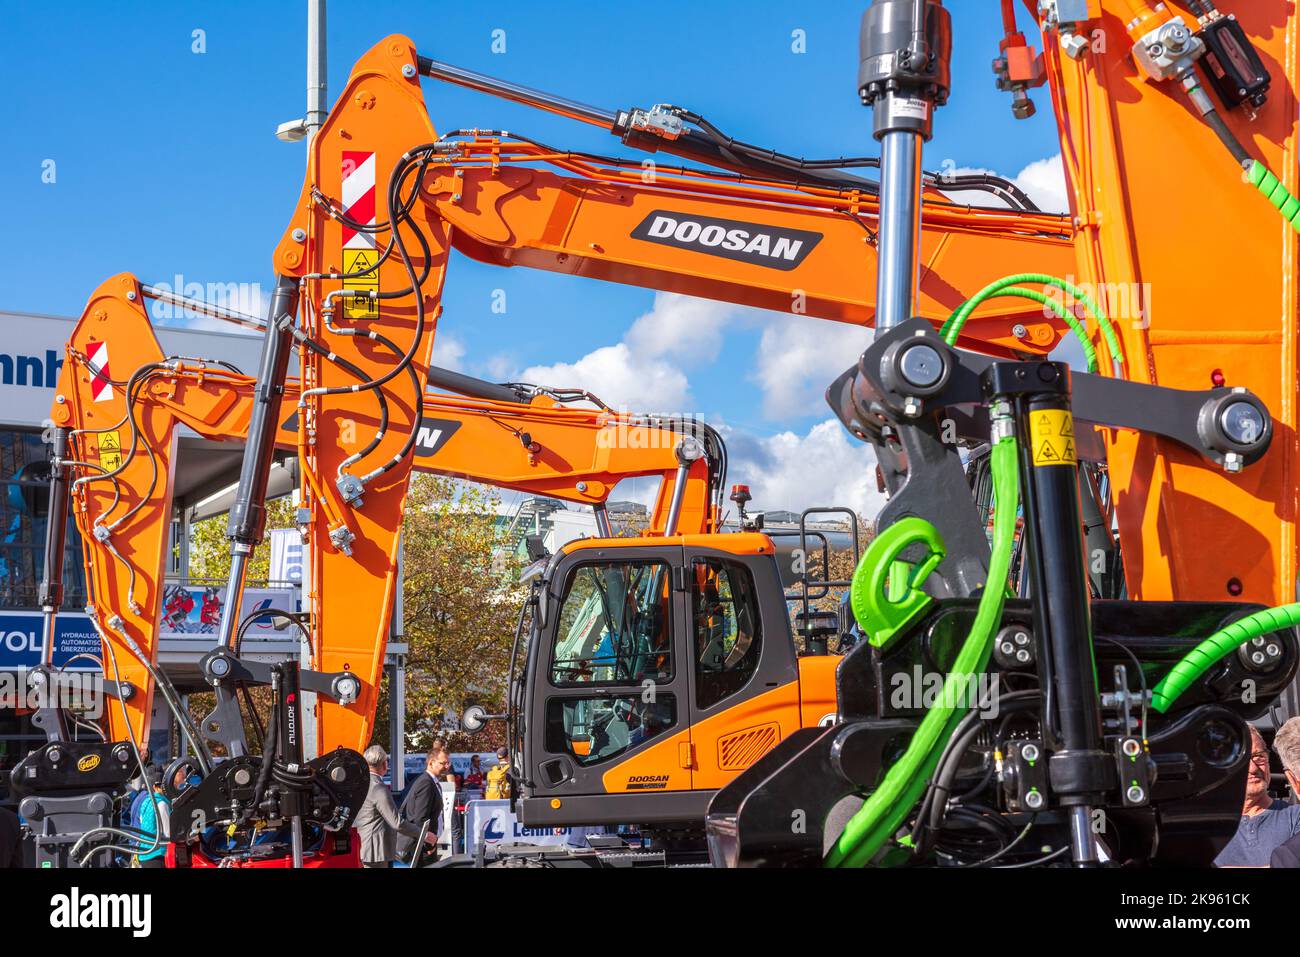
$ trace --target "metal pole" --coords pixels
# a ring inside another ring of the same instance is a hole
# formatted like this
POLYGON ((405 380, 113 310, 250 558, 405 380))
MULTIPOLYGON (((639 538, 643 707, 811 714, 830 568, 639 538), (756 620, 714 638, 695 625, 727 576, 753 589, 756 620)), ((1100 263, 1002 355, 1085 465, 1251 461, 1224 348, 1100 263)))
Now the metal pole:
POLYGON ((308 0, 307 39, 307 106, 304 122, 309 143, 314 134, 323 124, 328 112, 327 101, 327 51, 326 28, 326 0, 308 0))
POLYGON ((69 730, 62 705, 57 672, 53 665, 57 632, 57 616, 64 599, 64 579, 63 574, 70 491, 68 471, 63 462, 67 455, 70 432, 63 427, 54 430, 50 461, 49 499, 42 576, 38 589, 38 601, 43 614, 41 663, 33 672, 28 680, 40 693, 41 701, 32 722, 44 732, 48 741, 68 741, 69 730))
POLYGON ((229 322, 242 327, 263 332, 267 326, 265 320, 217 305, 187 297, 151 284, 142 284, 141 288, 145 297, 213 318, 229 322))
MULTIPOLYGON (((392 655, 393 662, 389 670, 390 726, 390 745, 389 750, 392 762, 391 780, 393 789, 398 792, 405 788, 404 758, 405 754, 405 675, 404 658, 400 655, 392 655)), ((397 550, 396 590, 388 640, 390 645, 401 642, 404 631, 404 612, 403 591, 404 569, 404 537, 399 535, 397 550)))
POLYGON ((664 531, 665 536, 675 535, 679 521, 689 472, 690 464, 681 464, 675 474, 673 491, 670 501, 669 510, 664 531))
POLYGON ((610 130, 617 121, 617 115, 613 112, 462 68, 420 56, 417 61, 420 74, 432 78, 594 125, 610 130))
POLYGON ((606 505, 602 503, 594 506, 593 510, 598 533, 600 537, 607 538, 613 537, 612 528, 610 522, 606 505))
POLYGON ((874 0, 862 18, 858 90, 864 104, 874 109, 873 135, 881 145, 876 330, 886 330, 912 318, 918 289, 922 175, 922 144, 932 138, 934 109, 946 102, 950 80, 951 20, 949 12, 936 0, 874 0))
POLYGON ((64 594, 64 568, 66 526, 68 517, 70 492, 67 473, 63 461, 68 451, 69 429, 55 428, 50 460, 49 499, 43 572, 39 588, 39 600, 44 618, 44 640, 41 663, 48 668, 53 664, 57 613, 63 602, 64 594))
POLYGON ((876 324, 877 332, 886 330, 912 318, 919 282, 919 254, 921 207, 920 198, 922 159, 922 139, 919 134, 904 130, 894 130, 884 134, 881 143, 881 176, 876 324))
MULTIPOLYGON (((1016 397, 1017 429, 1019 434, 1026 545, 1035 628, 1051 670, 1041 675, 1052 693, 1050 709, 1044 706, 1043 721, 1060 739, 1052 742, 1051 780, 1059 802, 1069 811, 1074 866, 1097 867, 1099 857, 1092 829, 1092 808, 1104 801, 1110 760, 1104 746, 1094 653, 1077 471, 1066 443, 1073 440, 1068 367, 1058 363, 1040 363, 1028 380, 1038 382, 1037 391, 1016 397), (1054 459, 1043 459, 1033 444, 1048 443, 1054 459)), ((1022 372, 1030 364, 1018 364, 1022 372)))
MULTIPOLYGON (((244 585, 251 555, 265 532, 267 487, 275 450, 275 433, 281 420, 280 409, 290 356, 290 329, 298 304, 299 284, 295 278, 280 276, 277 280, 270 307, 254 394, 254 401, 236 498, 230 512, 227 535, 231 550, 231 565, 216 642, 217 648, 234 652, 244 585)), ((232 756, 238 757, 248 753, 243 728, 226 730, 226 744, 232 756)), ((232 708, 233 691, 222 682, 214 686, 220 707, 232 708)))
POLYGON ((702 442, 693 436, 685 436, 679 440, 674 452, 679 465, 675 477, 675 481, 664 532, 664 536, 671 536, 676 534, 690 469, 694 463, 705 456, 706 451, 702 442))

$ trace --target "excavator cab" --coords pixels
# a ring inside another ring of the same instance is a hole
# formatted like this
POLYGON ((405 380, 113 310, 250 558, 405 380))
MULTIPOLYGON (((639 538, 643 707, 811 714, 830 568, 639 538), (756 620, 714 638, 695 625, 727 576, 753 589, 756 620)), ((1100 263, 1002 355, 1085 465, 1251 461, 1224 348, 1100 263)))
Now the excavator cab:
MULTIPOLYGON (((766 535, 750 533, 572 542, 551 559, 537 586, 522 673, 512 677, 510 720, 518 787, 517 811, 525 827, 628 824, 675 830, 698 826, 712 793, 806 722, 801 674, 773 544, 766 535)), ((835 700, 830 678, 835 659, 827 659, 818 670, 826 679, 818 699, 835 700)), ((820 706, 809 701, 808 714, 820 706)))

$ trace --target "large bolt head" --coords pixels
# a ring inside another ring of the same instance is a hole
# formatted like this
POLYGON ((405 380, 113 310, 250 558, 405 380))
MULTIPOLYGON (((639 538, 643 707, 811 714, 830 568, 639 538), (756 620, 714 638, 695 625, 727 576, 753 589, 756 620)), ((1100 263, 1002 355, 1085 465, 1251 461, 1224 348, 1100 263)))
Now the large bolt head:
POLYGON ((1231 441, 1243 445, 1252 445, 1262 437, 1266 424, 1263 416, 1255 405, 1242 401, 1230 402, 1220 414, 1220 424, 1225 434, 1231 441))
POLYGON ((932 387, 941 380, 944 370, 944 364, 941 354, 932 346, 925 343, 917 343, 904 350, 899 360, 899 370, 904 380, 914 387, 922 389, 932 387))
POLYGON ((1089 45, 1087 38, 1074 33, 1061 36, 1060 44, 1063 51, 1071 60, 1077 60, 1081 58, 1087 50, 1089 45))

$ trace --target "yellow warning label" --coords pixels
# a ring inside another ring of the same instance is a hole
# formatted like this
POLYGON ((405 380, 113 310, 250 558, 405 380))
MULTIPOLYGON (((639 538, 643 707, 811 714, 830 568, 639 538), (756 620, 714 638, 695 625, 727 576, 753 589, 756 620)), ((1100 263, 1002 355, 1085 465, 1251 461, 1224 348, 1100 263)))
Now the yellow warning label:
POLYGON ((349 298, 344 301, 342 317, 352 319, 377 319, 379 314, 377 299, 371 297, 379 292, 379 285, 377 265, 378 253, 372 249, 343 249, 343 273, 349 277, 343 280, 343 289, 363 291, 371 295, 364 298, 349 298))
POLYGON ((106 471, 114 471, 121 467, 122 460, 120 431, 106 431, 99 435, 98 444, 100 464, 106 471))
POLYGON ((1033 412, 1030 419, 1034 466, 1065 465, 1073 466, 1077 464, 1077 459, 1074 440, 1075 436, 1071 414, 1065 410, 1046 409, 1033 412))

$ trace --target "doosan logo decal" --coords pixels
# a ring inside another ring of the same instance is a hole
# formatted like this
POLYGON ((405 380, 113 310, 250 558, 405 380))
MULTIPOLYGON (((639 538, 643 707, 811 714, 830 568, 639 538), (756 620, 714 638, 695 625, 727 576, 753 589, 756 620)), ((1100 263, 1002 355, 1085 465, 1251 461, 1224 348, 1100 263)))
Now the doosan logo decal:
POLYGON ((627 790, 654 790, 665 789, 669 782, 669 775, 634 775, 629 777, 626 787, 627 790))
POLYGON ((784 271, 794 270, 802 263, 823 238, 821 233, 709 217, 695 216, 679 212, 657 210, 650 213, 632 232, 632 238, 694 251, 784 271))
POLYGON ((436 454, 450 439, 459 428, 461 423, 454 420, 448 420, 432 418, 423 418, 418 429, 413 453, 418 457, 430 457, 436 454))
MULTIPOLYGON (((432 418, 427 417, 422 419, 418 427, 413 451, 415 456, 425 458, 433 456, 444 447, 460 427, 461 423, 455 420, 432 418)), ((288 432, 296 432, 298 427, 298 418, 295 410, 281 425, 281 429, 288 432)))

